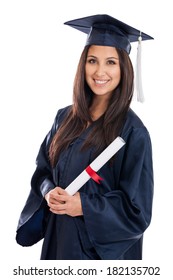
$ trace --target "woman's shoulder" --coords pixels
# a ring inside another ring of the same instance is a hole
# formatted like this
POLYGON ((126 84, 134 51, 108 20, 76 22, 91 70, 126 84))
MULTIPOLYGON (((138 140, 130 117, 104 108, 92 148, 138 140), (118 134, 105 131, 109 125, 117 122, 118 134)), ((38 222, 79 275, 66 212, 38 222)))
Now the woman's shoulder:
POLYGON ((55 119, 54 124, 56 127, 60 125, 60 124, 64 119, 70 111, 72 109, 72 105, 71 105, 58 109, 55 119))
POLYGON ((56 118, 61 117, 61 118, 65 117, 70 110, 71 110, 72 106, 73 105, 68 105, 68 106, 58 109, 56 116, 56 118))
POLYGON ((143 122, 139 116, 131 109, 130 108, 127 114, 124 126, 123 125, 122 135, 126 135, 128 137, 129 134, 133 133, 143 135, 141 134, 146 135, 148 136, 149 134, 148 130, 143 122))
POLYGON ((135 129, 140 128, 145 128, 146 130, 146 127, 141 118, 131 109, 130 108, 127 114, 125 125, 130 128, 130 127, 135 129))
POLYGON ((72 107, 72 105, 68 105, 70 106, 67 106, 63 108, 58 109, 58 110, 54 119, 53 125, 52 126, 50 130, 46 136, 46 145, 48 145, 58 129, 65 118, 72 107))

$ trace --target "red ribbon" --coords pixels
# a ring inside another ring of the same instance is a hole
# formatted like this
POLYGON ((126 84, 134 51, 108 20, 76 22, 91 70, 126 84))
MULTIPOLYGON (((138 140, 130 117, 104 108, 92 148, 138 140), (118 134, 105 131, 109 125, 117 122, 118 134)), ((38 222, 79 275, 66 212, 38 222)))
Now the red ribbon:
POLYGON ((99 184, 100 184, 100 180, 103 180, 103 178, 102 178, 89 166, 85 169, 89 176, 95 181, 99 184))

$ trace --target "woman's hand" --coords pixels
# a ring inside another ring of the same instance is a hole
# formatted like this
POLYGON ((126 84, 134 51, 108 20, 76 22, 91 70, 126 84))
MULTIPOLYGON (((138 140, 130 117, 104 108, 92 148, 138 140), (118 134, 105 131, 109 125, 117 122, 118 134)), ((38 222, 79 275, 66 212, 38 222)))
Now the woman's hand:
POLYGON ((50 211, 55 214, 66 214, 73 217, 83 215, 81 202, 80 193, 78 192, 74 195, 72 196, 68 194, 65 190, 59 187, 57 187, 52 190, 48 192, 45 196, 45 198, 49 207, 50 207, 50 211))

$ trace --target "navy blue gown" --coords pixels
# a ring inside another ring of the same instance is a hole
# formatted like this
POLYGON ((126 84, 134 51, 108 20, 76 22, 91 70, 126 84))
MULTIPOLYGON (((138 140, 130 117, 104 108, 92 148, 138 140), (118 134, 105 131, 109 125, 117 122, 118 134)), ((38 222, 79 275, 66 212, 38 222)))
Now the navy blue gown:
POLYGON ((41 255, 41 260, 90 260, 95 259, 108 260, 138 260, 142 259, 142 252, 143 234, 149 225, 151 220, 152 211, 153 189, 153 173, 151 140, 148 131, 137 115, 130 109, 127 114, 127 117, 122 132, 120 136, 125 140, 126 144, 117 153, 114 161, 107 162, 97 173, 104 179, 99 185, 91 179, 80 189, 81 200, 83 212, 83 216, 72 217, 67 215, 58 215, 49 212, 44 196, 47 192, 57 186, 65 188, 94 160, 94 149, 89 149, 81 152, 81 147, 90 130, 92 125, 83 132, 80 137, 73 141, 70 145, 68 149, 62 152, 54 169, 51 168, 48 158, 48 151, 51 140, 65 116, 70 106, 59 110, 52 127, 50 131, 45 138, 40 148, 36 162, 36 169, 31 180, 31 189, 29 195, 19 219, 17 230, 16 239, 17 243, 23 246, 30 246, 44 238, 41 255))

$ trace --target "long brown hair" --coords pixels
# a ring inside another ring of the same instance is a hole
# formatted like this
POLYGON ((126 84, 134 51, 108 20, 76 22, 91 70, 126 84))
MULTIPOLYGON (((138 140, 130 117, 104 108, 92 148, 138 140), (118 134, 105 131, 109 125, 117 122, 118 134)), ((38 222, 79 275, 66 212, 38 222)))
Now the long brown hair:
MULTIPOLYGON (((122 128, 125 118, 125 117, 130 105, 133 93, 133 85, 134 75, 132 63, 128 55, 124 50, 116 49, 118 53, 120 65, 121 77, 120 83, 113 93, 110 99, 106 112, 96 121, 83 146, 84 149, 90 146, 95 146, 96 153, 100 152, 118 136, 122 128)), ((73 93, 73 104, 62 124, 54 136, 49 149, 49 156, 51 164, 54 168, 59 156, 62 151, 68 148, 69 144, 83 132, 87 128, 88 123, 92 123, 92 121, 89 110, 92 102, 92 98, 93 94, 91 90, 88 86, 85 80, 85 65, 89 48, 91 46, 86 46, 83 51, 80 58, 74 82, 73 93)))

